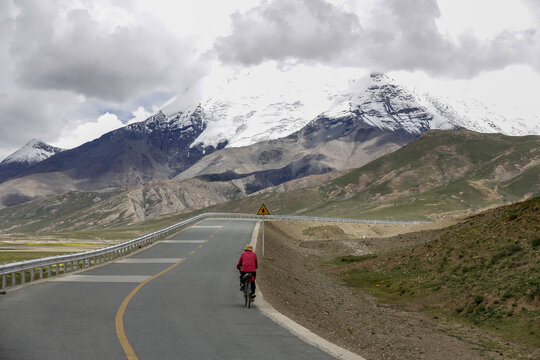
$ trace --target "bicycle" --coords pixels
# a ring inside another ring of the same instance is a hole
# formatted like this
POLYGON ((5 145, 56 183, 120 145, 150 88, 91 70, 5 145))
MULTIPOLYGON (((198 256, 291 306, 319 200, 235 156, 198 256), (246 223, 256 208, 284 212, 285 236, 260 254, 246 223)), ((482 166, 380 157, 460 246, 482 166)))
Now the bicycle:
POLYGON ((244 302, 244 306, 248 307, 249 309, 252 301, 253 301, 252 294, 252 285, 251 283, 255 281, 255 278, 252 273, 246 273, 243 278, 243 286, 244 302))

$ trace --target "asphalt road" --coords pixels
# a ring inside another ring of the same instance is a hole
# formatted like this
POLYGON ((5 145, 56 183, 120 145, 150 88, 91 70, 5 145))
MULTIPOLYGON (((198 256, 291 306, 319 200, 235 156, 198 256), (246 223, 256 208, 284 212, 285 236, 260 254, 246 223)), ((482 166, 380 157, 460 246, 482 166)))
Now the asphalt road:
POLYGON ((150 248, 124 260, 72 275, 33 285, 0 296, 0 360, 39 359, 127 359, 132 348, 132 359, 331 359, 329 355, 306 343, 261 314, 256 307, 256 302, 250 310, 243 306, 242 294, 238 289, 238 273, 235 266, 244 245, 249 243, 255 222, 238 220, 208 220, 150 248))

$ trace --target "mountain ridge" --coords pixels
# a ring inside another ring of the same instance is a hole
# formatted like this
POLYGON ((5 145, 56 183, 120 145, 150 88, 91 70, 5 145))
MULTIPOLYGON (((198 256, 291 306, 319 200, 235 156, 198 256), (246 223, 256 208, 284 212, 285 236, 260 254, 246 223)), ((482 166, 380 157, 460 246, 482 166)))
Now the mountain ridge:
POLYGON ((465 130, 444 131, 432 130, 414 142, 353 171, 309 176, 257 191, 247 196, 245 179, 229 179, 206 177, 179 182, 174 180, 156 181, 133 187, 113 190, 114 196, 109 196, 110 191, 96 192, 72 192, 70 197, 60 195, 0 210, 0 229, 14 231, 45 231, 102 228, 133 224, 146 219, 169 215, 178 211, 182 213, 197 211, 209 205, 204 211, 256 212, 261 202, 266 204, 273 213, 285 214, 339 217, 416 220, 427 220, 471 214, 479 210, 540 195, 540 136, 512 137, 496 134, 480 134, 465 130), (56 215, 67 212, 63 209, 71 209, 65 218, 56 215), (433 148, 432 154, 425 151, 433 148))

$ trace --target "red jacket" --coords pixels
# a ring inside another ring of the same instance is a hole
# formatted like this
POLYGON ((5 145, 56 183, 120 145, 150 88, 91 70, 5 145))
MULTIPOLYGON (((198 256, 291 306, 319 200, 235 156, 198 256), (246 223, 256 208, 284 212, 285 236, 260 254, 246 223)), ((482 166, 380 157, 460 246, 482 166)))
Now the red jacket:
POLYGON ((257 255, 253 252, 248 250, 245 250, 240 257, 239 261, 237 265, 237 269, 240 269, 240 271, 245 272, 256 272, 258 265, 257 259, 257 255))

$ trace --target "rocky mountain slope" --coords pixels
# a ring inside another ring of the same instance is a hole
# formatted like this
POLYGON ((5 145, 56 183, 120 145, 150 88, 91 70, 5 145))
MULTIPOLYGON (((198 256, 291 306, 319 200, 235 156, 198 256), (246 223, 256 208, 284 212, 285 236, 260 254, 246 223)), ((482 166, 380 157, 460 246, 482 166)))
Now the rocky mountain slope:
POLYGON ((176 181, 157 181, 131 187, 97 192, 70 191, 57 196, 35 200, 5 209, 0 209, 0 228, 9 232, 29 232, 68 231, 90 229, 98 229, 128 225, 165 214, 177 213, 191 209, 199 209, 238 197, 239 191, 232 183, 209 183, 196 179, 181 183, 176 181))
POLYGON ((247 147, 223 149, 205 157, 188 169, 178 175, 175 179, 183 180, 203 175, 206 179, 225 180, 242 179, 245 185, 245 191, 249 194, 267 187, 280 185, 285 182, 310 175, 319 174, 361 166, 381 156, 391 152, 414 140, 416 136, 405 131, 386 131, 367 125, 360 116, 348 114, 339 118, 329 118, 322 115, 299 131, 283 139, 261 142, 247 147))
POLYGON ((207 152, 211 152, 214 148, 190 147, 194 140, 205 128, 204 114, 201 108, 196 108, 193 112, 178 114, 172 118, 166 117, 163 113, 159 113, 142 122, 133 124, 108 133, 97 139, 74 149, 68 150, 54 156, 36 165, 29 170, 31 174, 58 172, 66 174, 77 181, 78 188, 89 190, 139 184, 155 179, 166 179, 199 160, 207 152))

